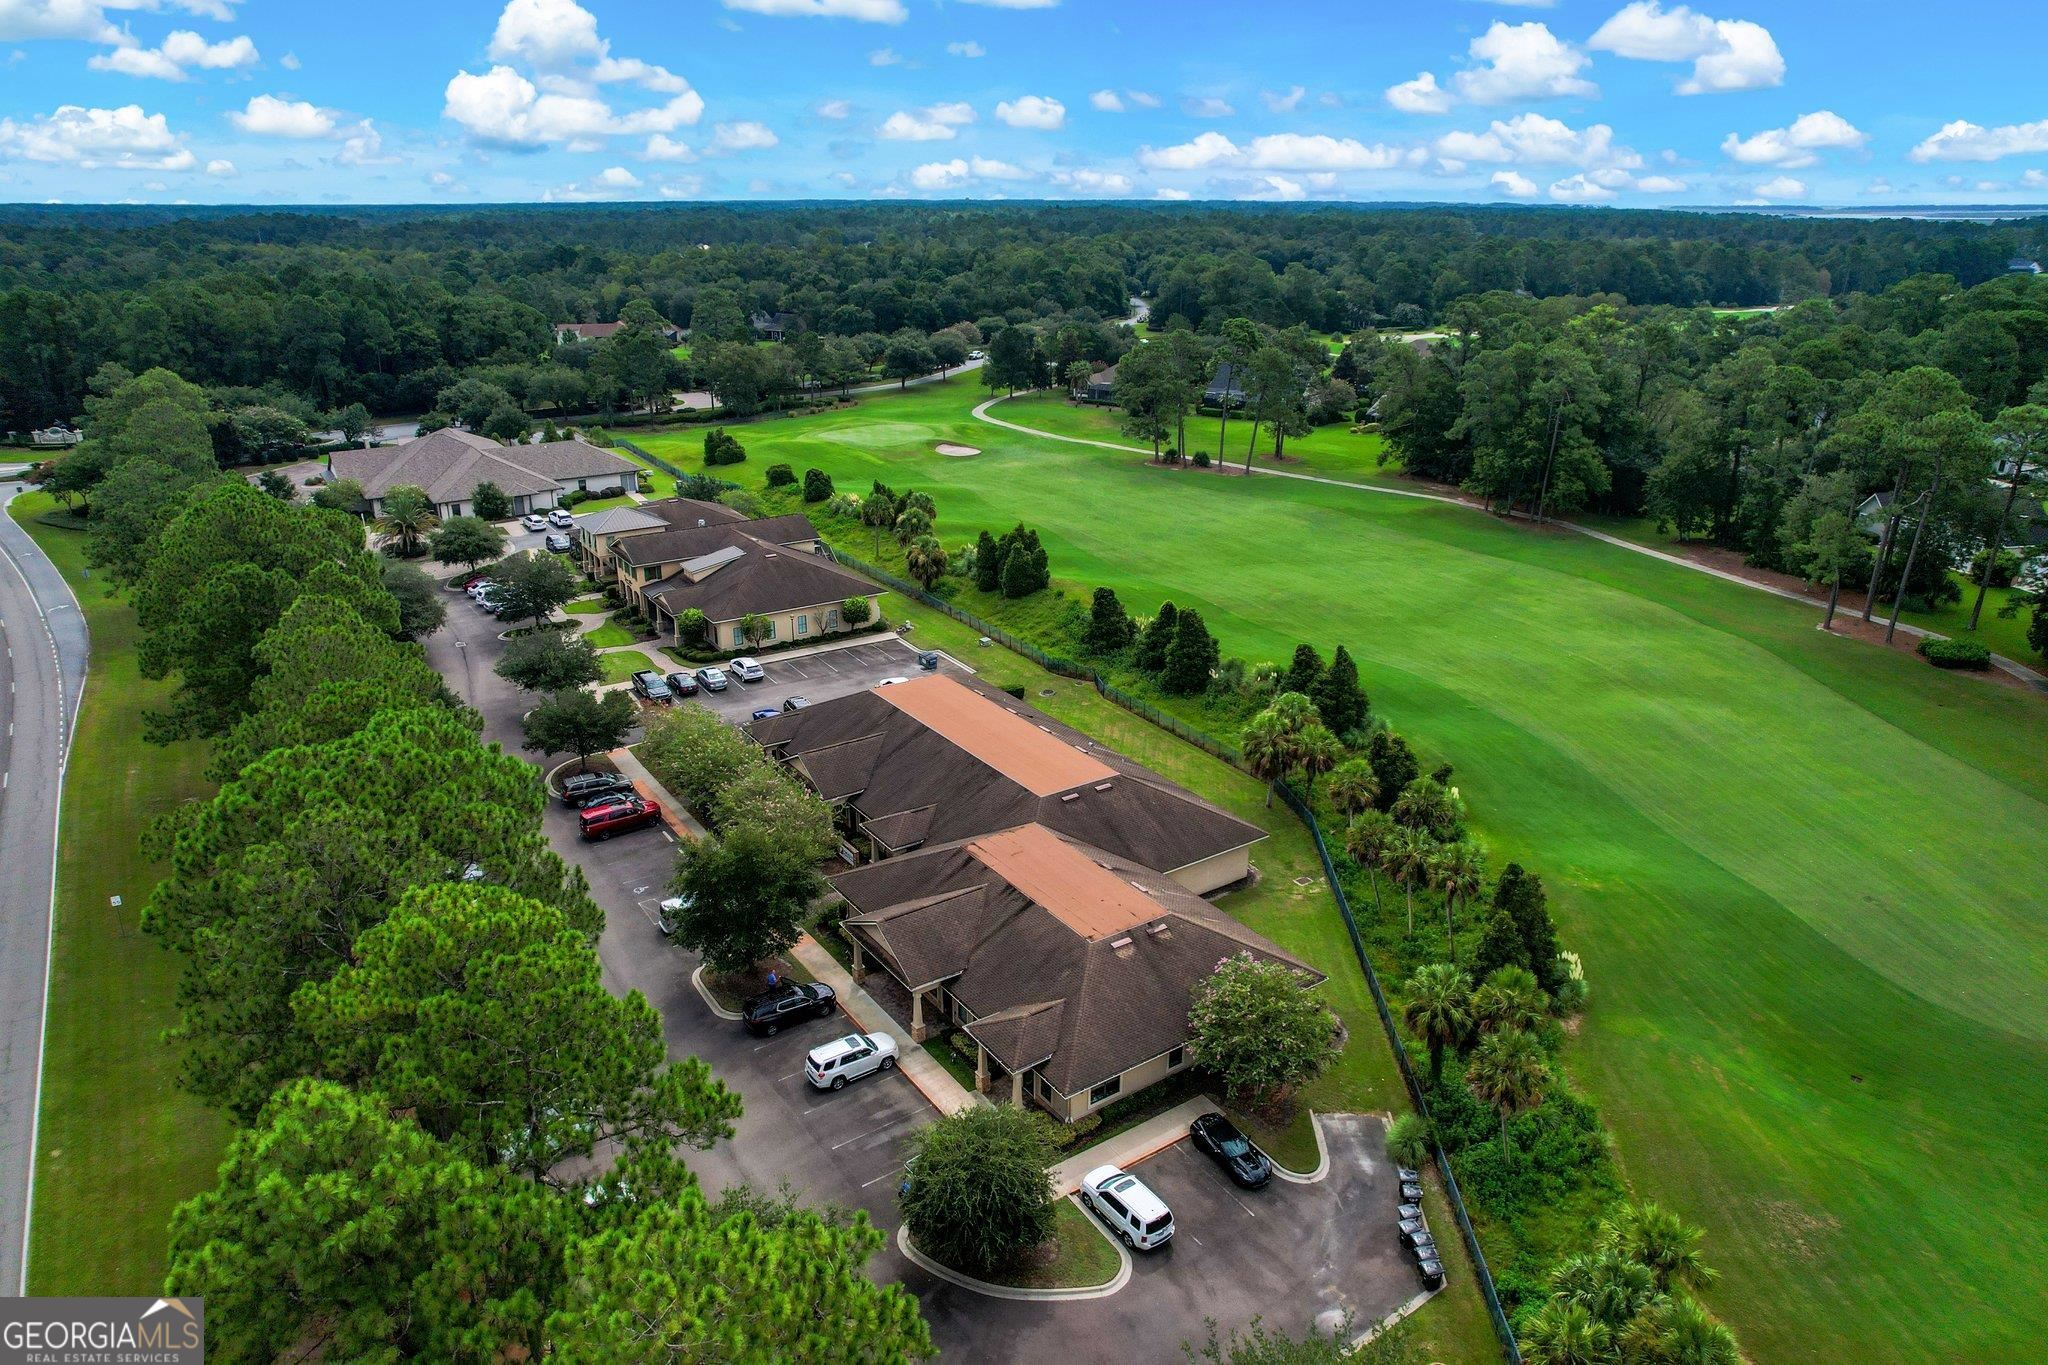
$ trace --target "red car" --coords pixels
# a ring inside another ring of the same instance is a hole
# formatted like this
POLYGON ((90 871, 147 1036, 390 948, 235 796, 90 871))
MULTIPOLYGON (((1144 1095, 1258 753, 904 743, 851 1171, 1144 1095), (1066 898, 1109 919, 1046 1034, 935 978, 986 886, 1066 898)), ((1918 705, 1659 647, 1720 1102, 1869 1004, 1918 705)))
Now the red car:
POLYGON ((635 794, 579 812, 580 836, 587 841, 601 841, 619 833, 658 825, 663 821, 659 805, 635 794))

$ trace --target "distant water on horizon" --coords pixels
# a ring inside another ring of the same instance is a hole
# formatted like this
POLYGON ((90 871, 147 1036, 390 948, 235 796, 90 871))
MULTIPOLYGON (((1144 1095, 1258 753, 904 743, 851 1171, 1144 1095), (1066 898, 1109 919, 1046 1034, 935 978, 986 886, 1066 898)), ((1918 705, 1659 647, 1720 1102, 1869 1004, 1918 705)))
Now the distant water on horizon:
POLYGON ((1885 219, 1970 222, 1982 223, 2048 217, 2048 204, 2029 205, 1897 205, 1798 207, 1772 206, 1745 206, 1734 211, 1801 218, 1880 220, 1885 219))

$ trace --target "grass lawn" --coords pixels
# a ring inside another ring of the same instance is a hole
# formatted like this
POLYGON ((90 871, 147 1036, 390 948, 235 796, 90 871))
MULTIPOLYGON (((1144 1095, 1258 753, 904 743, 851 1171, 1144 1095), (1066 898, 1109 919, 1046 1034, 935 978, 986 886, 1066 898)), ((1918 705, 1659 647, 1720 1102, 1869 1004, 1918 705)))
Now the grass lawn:
POLYGON ((612 609, 611 604, 601 594, 588 597, 580 598, 563 605, 564 612, 573 615, 595 615, 604 613, 612 609))
POLYGON ((162 868, 142 859, 137 840, 146 823, 183 801, 205 797, 206 748, 196 742, 156 748, 141 740, 140 712, 165 700, 167 685, 141 680, 136 668, 133 612, 83 576, 83 535, 35 522, 54 502, 39 493, 18 499, 11 509, 70 581, 90 624, 92 659, 65 790, 30 1264, 32 1294, 154 1294, 165 1269, 166 1231, 172 1206, 212 1183, 228 1134, 222 1119, 175 1087, 176 1056, 158 1035, 175 1022, 176 959, 139 928, 140 911, 162 868))
MULTIPOLYGON (((1384 442, 1378 433, 1354 433, 1347 424, 1320 427, 1287 441, 1286 460, 1275 467, 1357 482, 1392 483, 1399 464, 1380 465, 1384 442)), ((1037 393, 1006 399, 991 410, 991 416, 1048 432, 1139 447, 1144 444, 1120 432, 1118 409, 1072 403, 1058 393, 1037 393)), ((1233 417, 1225 434, 1217 416, 1195 415, 1187 420, 1189 453, 1204 449, 1214 457, 1220 438, 1226 441, 1231 469, 1239 473, 1253 434, 1250 420, 1233 417)), ((1254 463, 1271 466, 1274 442, 1268 429, 1260 426, 1254 463)))
MULTIPOLYGON (((577 515, 605 510, 634 504, 634 499, 624 493, 609 497, 595 498, 577 504, 571 511, 577 515)), ((649 495, 654 495, 651 489, 649 495)))
POLYGON ((1050 1260, 1024 1267, 989 1274, 992 1283, 1021 1288, 1070 1288, 1091 1287, 1109 1282, 1117 1273, 1120 1262, 1115 1245, 1095 1221, 1070 1198, 1055 1200, 1056 1219, 1055 1226, 1056 1253, 1050 1260))
MULTIPOLYGON (((1351 645, 1376 708, 1435 761, 1451 760, 1492 864, 1521 859, 1544 876, 1566 942, 1584 954, 1593 997, 1567 1061, 1617 1134, 1620 1165, 1634 1187, 1707 1226, 1706 1257, 1724 1273, 1708 1296, 1758 1358, 2010 1358, 2031 1353, 2048 1260, 2015 1254, 1991 1229, 2028 1226, 2047 1202, 2048 926, 2039 913, 2048 824, 2048 707, 2038 698, 1815 631, 1811 610, 1575 535, 1536 531, 1454 507, 1290 480, 1239 480, 1161 470, 1132 455, 1041 440, 972 420, 981 389, 964 382, 871 397, 854 408, 752 428, 751 461, 821 467, 850 490, 876 479, 931 493, 949 546, 1024 519, 1043 535, 1056 577, 1078 589, 1107 584, 1142 615, 1167 598, 1198 609, 1230 654, 1283 661, 1298 640, 1351 645), (936 455, 939 440, 981 447, 973 460, 936 455)), ((1261 884, 1238 913, 1266 933, 1341 935, 1332 915, 1287 913, 1287 888, 1261 884)), ((1085 705, 1071 686, 1043 706, 1085 705)))
POLYGON ((601 653, 597 656, 602 672, 602 682, 606 684, 630 682, 635 673, 653 667, 647 656, 639 650, 624 650, 610 653, 601 653))
POLYGON ((594 649, 603 650, 636 644, 638 637, 632 631, 612 620, 607 620, 601 624, 580 634, 594 649))

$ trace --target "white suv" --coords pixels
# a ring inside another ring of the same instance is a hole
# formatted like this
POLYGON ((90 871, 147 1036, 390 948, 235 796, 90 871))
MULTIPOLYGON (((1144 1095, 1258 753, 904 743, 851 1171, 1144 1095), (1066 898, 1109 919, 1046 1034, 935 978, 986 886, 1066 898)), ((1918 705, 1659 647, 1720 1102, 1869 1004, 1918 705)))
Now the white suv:
POLYGON ((1151 1250, 1163 1245, 1173 1237, 1174 1229, 1171 1211, 1162 1199, 1134 1176, 1113 1165, 1107 1165, 1090 1170, 1083 1178, 1081 1184, 1084 1199, 1126 1246, 1136 1250, 1151 1250))
POLYGON ((810 1084, 819 1089, 840 1090, 850 1081, 876 1071, 888 1071, 896 1065, 899 1047, 893 1038, 885 1034, 851 1034, 811 1050, 806 1056, 805 1075, 810 1084))
POLYGON ((764 671, 756 659, 746 656, 742 656, 732 659, 729 666, 730 673, 744 683, 761 682, 764 678, 764 671))

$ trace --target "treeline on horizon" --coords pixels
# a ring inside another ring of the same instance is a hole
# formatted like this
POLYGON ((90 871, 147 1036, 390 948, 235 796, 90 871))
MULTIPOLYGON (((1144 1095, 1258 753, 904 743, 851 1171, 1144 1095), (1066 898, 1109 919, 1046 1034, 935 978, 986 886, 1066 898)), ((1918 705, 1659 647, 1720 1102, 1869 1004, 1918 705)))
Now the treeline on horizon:
POLYGON ((1946 274, 1967 288, 1999 276, 2012 256, 2039 250, 2037 225, 1795 219, 1760 215, 1490 208, 1052 205, 820 205, 754 205, 247 210, 134 208, 7 209, 0 241, 0 427, 20 430, 77 417, 99 366, 170 367, 203 386, 285 395, 328 412, 358 401, 377 413, 425 412, 435 394, 480 365, 535 362, 549 353, 554 322, 615 320, 626 303, 644 298, 667 320, 687 328, 704 290, 754 311, 790 313, 828 337, 935 331, 965 321, 981 326, 1122 316, 1132 291, 1154 299, 1154 321, 1208 330, 1226 317, 1331 332, 1435 324, 1455 300, 1495 290, 1538 297, 1607 296, 1632 306, 1755 306, 1882 291, 1914 275, 1946 274))

